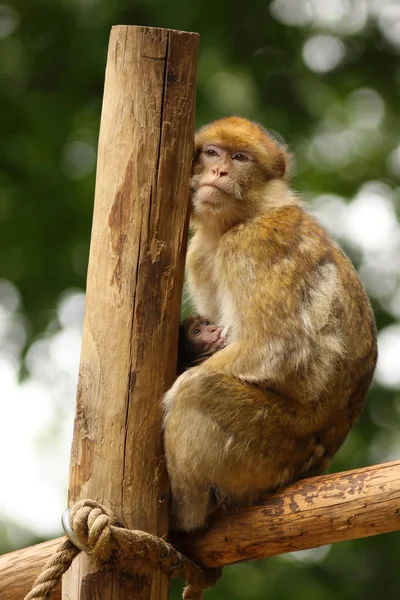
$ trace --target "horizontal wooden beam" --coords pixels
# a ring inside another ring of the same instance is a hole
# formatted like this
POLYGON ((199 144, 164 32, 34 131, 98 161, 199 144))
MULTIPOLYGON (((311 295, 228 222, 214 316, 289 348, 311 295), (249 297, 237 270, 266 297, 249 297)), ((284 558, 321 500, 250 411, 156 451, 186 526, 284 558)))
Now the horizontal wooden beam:
MULTIPOLYGON (((64 538, 58 538, 53 540, 48 541, 23 549, 19 550, 0 556, 0 596, 1 600, 22 600, 30 590, 34 581, 41 571, 46 562, 53 556, 56 550, 64 538)), ((61 596, 61 585, 60 583, 51 595, 49 600, 60 600, 61 596)))
POLYGON ((189 535, 176 536, 173 542, 180 550, 202 565, 209 567, 223 566, 246 560, 265 558, 289 552, 302 550, 342 541, 360 538, 400 530, 400 460, 360 469, 305 479, 264 498, 257 506, 211 515, 207 530, 189 535))
MULTIPOLYGON (((207 530, 188 535, 176 534, 172 541, 179 549, 199 563, 207 567, 224 566, 245 560, 258 559, 346 540, 355 539, 400 530, 400 460, 389 463, 302 480, 274 494, 267 496, 256 506, 224 512, 218 512, 211 516, 207 530)), ((0 599, 5 600, 20 600, 29 590, 34 580, 53 553, 62 538, 0 556, 0 599)), ((51 595, 51 600, 60 600, 59 588, 51 595)))

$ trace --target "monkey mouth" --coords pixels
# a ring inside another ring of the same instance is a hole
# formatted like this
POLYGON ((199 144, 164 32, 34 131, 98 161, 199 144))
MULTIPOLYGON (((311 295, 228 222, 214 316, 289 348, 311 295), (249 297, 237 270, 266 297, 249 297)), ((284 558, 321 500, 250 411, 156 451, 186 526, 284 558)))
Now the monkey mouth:
POLYGON ((209 182, 205 182, 200 185, 198 189, 198 196, 202 202, 206 202, 213 205, 219 205, 223 202, 226 197, 231 195, 231 190, 227 188, 226 184, 224 185, 218 182, 211 181, 209 182))
POLYGON ((221 204, 222 197, 221 196, 224 192, 221 188, 211 183, 202 184, 197 190, 193 197, 193 203, 194 207, 200 207, 202 206, 210 208, 216 209, 220 208, 221 204))
POLYGON ((199 187, 199 189, 204 188, 210 187, 218 190, 223 192, 227 192, 226 191, 222 186, 217 184, 214 182, 204 182, 206 183, 202 183, 199 187))

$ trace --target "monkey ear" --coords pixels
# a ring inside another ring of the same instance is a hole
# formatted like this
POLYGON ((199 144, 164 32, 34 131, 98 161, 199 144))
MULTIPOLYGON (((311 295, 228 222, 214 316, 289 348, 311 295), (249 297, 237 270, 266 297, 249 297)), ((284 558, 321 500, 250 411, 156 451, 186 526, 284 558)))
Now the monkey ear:
POLYGON ((274 170, 277 175, 283 178, 286 172, 287 166, 286 154, 281 149, 276 157, 274 165, 274 170))

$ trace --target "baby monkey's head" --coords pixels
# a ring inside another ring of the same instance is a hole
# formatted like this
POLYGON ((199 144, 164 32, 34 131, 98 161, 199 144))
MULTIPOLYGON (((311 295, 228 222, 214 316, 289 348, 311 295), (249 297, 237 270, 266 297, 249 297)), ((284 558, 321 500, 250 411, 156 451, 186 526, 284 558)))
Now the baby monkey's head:
POLYGON ((178 357, 178 373, 182 372, 187 368, 201 363, 207 358, 225 346, 226 342, 225 338, 222 333, 222 328, 198 315, 194 317, 190 316, 180 323, 179 332, 178 357))

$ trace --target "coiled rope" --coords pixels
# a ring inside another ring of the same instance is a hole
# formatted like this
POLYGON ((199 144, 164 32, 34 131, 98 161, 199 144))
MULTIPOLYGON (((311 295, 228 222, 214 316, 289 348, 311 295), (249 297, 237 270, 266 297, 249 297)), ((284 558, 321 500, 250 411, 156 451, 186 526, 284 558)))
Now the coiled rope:
POLYGON ((201 600, 205 587, 214 586, 221 575, 221 569, 203 569, 195 563, 183 555, 172 546, 161 538, 139 530, 131 530, 118 526, 115 518, 110 510, 93 500, 80 500, 69 511, 69 525, 72 530, 71 540, 68 536, 61 544, 54 555, 45 565, 41 573, 36 579, 30 592, 25 596, 24 600, 47 600, 51 592, 58 584, 63 574, 67 571, 75 557, 84 549, 103 563, 110 561, 118 552, 129 558, 137 557, 150 563, 160 565, 162 569, 172 577, 182 577, 187 583, 183 593, 183 600, 201 600))

